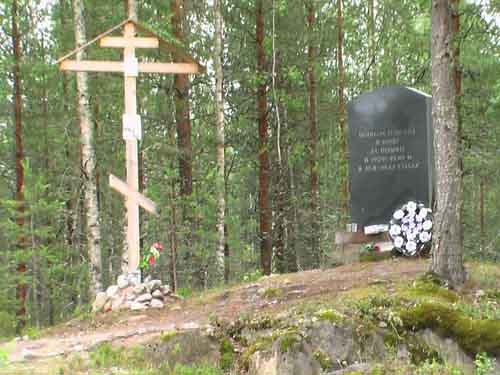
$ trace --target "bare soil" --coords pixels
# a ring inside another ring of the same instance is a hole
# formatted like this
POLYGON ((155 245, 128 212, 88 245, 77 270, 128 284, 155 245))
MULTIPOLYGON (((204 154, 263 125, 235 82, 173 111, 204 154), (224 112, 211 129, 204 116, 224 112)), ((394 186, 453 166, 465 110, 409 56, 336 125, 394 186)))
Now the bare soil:
POLYGON ((164 309, 141 312, 126 312, 102 314, 86 320, 73 320, 46 331, 41 338, 34 340, 20 340, 0 345, 0 348, 9 353, 9 362, 23 361, 27 364, 34 363, 38 360, 56 357, 64 358, 70 354, 77 352, 86 352, 105 342, 110 342, 114 345, 129 346, 149 341, 164 332, 193 329, 207 325, 214 316, 221 319, 231 320, 243 315, 278 311, 309 300, 333 298, 341 292, 382 282, 401 281, 414 278, 426 271, 428 261, 420 259, 408 259, 401 258, 379 262, 350 264, 330 269, 307 271, 298 273, 265 277, 254 283, 236 286, 218 291, 211 291, 184 300, 169 303, 164 309), (272 293, 278 289, 280 293, 272 293))

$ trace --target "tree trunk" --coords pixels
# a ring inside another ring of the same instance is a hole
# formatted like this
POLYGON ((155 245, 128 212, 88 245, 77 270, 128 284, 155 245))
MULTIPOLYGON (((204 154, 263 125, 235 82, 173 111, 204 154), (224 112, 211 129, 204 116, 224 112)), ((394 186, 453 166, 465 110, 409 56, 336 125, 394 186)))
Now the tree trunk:
POLYGON ((127 14, 128 14, 128 18, 134 20, 134 21, 138 21, 137 3, 136 0, 124 0, 126 4, 127 14))
MULTIPOLYGON (((280 133, 280 141, 277 146, 280 150, 280 156, 279 161, 276 166, 277 172, 277 177, 275 197, 275 217, 274 221, 275 225, 275 268, 278 273, 283 273, 287 272, 286 245, 286 210, 287 210, 285 201, 287 188, 286 183, 287 176, 285 155, 287 145, 283 135, 283 130, 280 126, 277 131, 280 133)), ((280 103, 276 103, 276 111, 280 111, 280 103)))
POLYGON ((433 231, 433 242, 432 257, 430 270, 454 286, 462 285, 466 278, 463 262, 462 212, 463 196, 463 189, 460 166, 458 117, 456 105, 456 93, 453 77, 453 46, 454 36, 451 23, 451 5, 449 0, 432 0, 432 39, 431 43, 432 63, 432 79, 434 143, 436 166, 437 188, 434 226, 433 231))
POLYGON ((341 194, 340 198, 341 210, 341 225, 344 229, 348 216, 348 193, 347 156, 347 141, 346 130, 347 126, 346 115, 345 97, 344 93, 345 89, 345 73, 343 59, 343 45, 344 41, 343 18, 343 0, 337 0, 337 21, 338 35, 337 54, 338 76, 338 89, 339 111, 340 156, 341 174, 340 172, 341 194))
MULTIPOLYGON (((66 242, 69 247, 72 247, 75 241, 75 221, 74 219, 76 203, 77 198, 75 198, 72 193, 65 203, 67 213, 66 222, 66 228, 67 232, 66 237, 66 242)), ((63 71, 63 99, 62 97, 64 113, 69 113, 70 109, 69 102, 69 83, 68 72, 63 71)), ((63 32, 69 31, 67 25, 66 2, 65 0, 59 0, 60 12, 60 21, 63 32)), ((65 142, 65 156, 68 162, 71 160, 71 147, 68 142, 65 142)), ((70 135, 72 134, 71 130, 71 121, 67 121, 65 125, 65 132, 70 135)), ((67 188, 70 192, 73 186, 69 182, 67 188)), ((61 45, 62 49, 66 51, 66 45, 61 45)))
POLYGON ((375 0, 368 0, 368 35, 369 57, 369 84, 370 90, 373 90, 376 84, 376 65, 375 42, 375 21, 374 6, 375 0))
MULTIPOLYGON (((285 135, 283 138, 283 143, 284 145, 282 154, 285 171, 284 184, 285 184, 284 205, 286 207, 284 221, 284 235, 286 266, 286 272, 298 272, 298 265, 296 247, 296 229, 297 217, 296 213, 297 209, 297 205, 293 198, 294 196, 294 178, 291 164, 290 163, 290 156, 291 143, 290 128, 288 118, 288 112, 285 104, 283 107, 283 126, 285 135)), ((289 92, 291 92, 291 88, 289 88, 289 92)))
MULTIPOLYGON (((185 74, 176 74, 174 78, 175 94, 175 101, 177 132, 177 138, 179 153, 179 172, 181 183, 180 196, 190 196, 192 193, 192 153, 191 126, 189 114, 190 110, 189 101, 189 95, 190 85, 189 76, 185 74)), ((186 16, 187 0, 171 0, 172 24, 173 35, 179 42, 184 43, 184 29, 183 25, 186 16)), ((174 56, 175 62, 183 62, 182 56, 174 56)))
POLYGON ((222 5, 222 0, 215 0, 214 5, 215 20, 214 61, 216 81, 216 139, 217 183, 217 222, 218 242, 216 252, 217 281, 221 281, 226 279, 225 265, 227 264, 225 257, 225 210, 225 198, 226 194, 225 189, 225 157, 224 153, 225 141, 224 116, 223 85, 223 28, 222 5))
POLYGON ((486 236, 485 225, 485 192, 486 178, 484 175, 480 175, 480 188, 479 207, 480 229, 480 251, 482 256, 485 249, 486 236))
MULTIPOLYGON (((14 59, 14 65, 13 74, 14 80, 13 93, 14 111, 15 133, 15 152, 16 184, 15 199, 17 204, 16 223, 19 229, 19 235, 17 241, 17 247, 19 251, 23 251, 26 247, 26 240, 24 232, 25 220, 25 211, 24 192, 25 188, 24 169, 24 153, 22 123, 22 102, 21 53, 20 42, 21 36, 18 29, 18 4, 17 0, 13 0, 12 7, 12 40, 14 59)), ((16 294, 19 307, 16 313, 18 321, 18 330, 22 329, 26 323, 26 306, 27 286, 24 278, 27 269, 25 261, 20 261, 17 265, 17 270, 19 279, 16 294)))
MULTIPOLYGON (((461 103, 462 85, 462 77, 460 63, 460 40, 459 36, 460 28, 460 15, 459 10, 460 0, 451 0, 451 15, 453 39, 453 79, 455 90, 455 99, 458 127, 458 151, 459 165, 462 187, 463 185, 464 166, 463 155, 462 138, 463 134, 462 129, 461 103)), ((461 212, 463 216, 465 202, 462 200, 461 212)), ((461 242, 463 245, 464 241, 464 230, 460 231, 462 237, 461 242)))
MULTIPOLYGON (((82 159, 82 170, 84 173, 84 197, 86 213, 86 233, 89 259, 90 275, 91 279, 90 294, 92 298, 103 289, 102 281, 101 258, 101 240, 96 179, 96 159, 94 145, 94 131, 91 119, 91 114, 88 87, 88 76, 86 72, 77 72, 78 113, 80 124, 80 135, 82 159)), ((74 20, 76 44, 79 47, 86 43, 86 36, 84 16, 84 5, 82 0, 73 0, 74 20)), ((77 61, 83 59, 83 51, 79 51, 76 56, 77 61)))
POLYGON ((258 87, 257 98, 257 105, 259 128, 259 147, 258 151, 259 157, 259 198, 260 232, 261 266, 263 272, 266 276, 271 274, 272 247, 271 236, 271 213, 269 199, 269 172, 268 135, 267 104, 267 84, 265 83, 266 71, 266 63, 264 45, 264 37, 265 33, 264 24, 263 4, 264 0, 257 0, 256 7, 256 35, 257 69, 261 79, 258 87))
POLYGON ((314 4, 315 0, 310 0, 307 4, 308 48, 308 117, 310 137, 309 154, 310 184, 310 199, 311 221, 310 235, 311 243, 311 259, 313 268, 319 267, 320 263, 319 234, 319 211, 318 202, 319 198, 318 183, 318 169, 316 164, 317 144, 317 87, 315 67, 316 63, 316 42, 315 33, 316 17, 314 4))

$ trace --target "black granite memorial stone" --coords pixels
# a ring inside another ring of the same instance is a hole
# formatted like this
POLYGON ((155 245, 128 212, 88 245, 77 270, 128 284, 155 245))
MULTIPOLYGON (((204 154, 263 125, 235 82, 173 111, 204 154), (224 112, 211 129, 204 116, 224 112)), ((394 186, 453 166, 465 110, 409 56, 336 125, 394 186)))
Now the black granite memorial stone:
POLYGON ((433 191, 433 154, 431 112, 432 100, 430 96, 413 89, 398 86, 381 88, 358 97, 351 102, 348 107, 349 135, 349 162, 351 203, 351 222, 357 224, 359 229, 374 225, 388 224, 394 211, 403 204, 411 200, 424 203, 429 208, 431 204, 433 191))

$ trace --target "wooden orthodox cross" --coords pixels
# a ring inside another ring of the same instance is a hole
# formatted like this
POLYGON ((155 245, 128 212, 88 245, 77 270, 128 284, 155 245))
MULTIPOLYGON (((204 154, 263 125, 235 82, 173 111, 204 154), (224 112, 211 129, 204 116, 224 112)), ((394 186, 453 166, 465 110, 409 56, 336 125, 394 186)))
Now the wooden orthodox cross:
POLYGON ((204 69, 193 58, 183 51, 159 37, 133 20, 128 19, 63 57, 57 61, 62 71, 99 72, 116 72, 124 74, 124 104, 123 125, 123 137, 126 143, 126 183, 111 174, 109 178, 110 186, 125 196, 127 216, 127 232, 126 237, 128 248, 128 272, 132 275, 139 275, 140 247, 139 218, 139 205, 152 214, 156 214, 157 209, 155 203, 139 192, 138 153, 138 140, 142 139, 141 117, 137 114, 136 80, 139 73, 158 73, 191 74, 199 73, 204 69), (97 41, 101 42, 100 47, 123 48, 123 61, 101 61, 67 60, 73 55, 97 41), (135 48, 160 48, 181 57, 184 63, 170 63, 138 62, 135 52, 135 48), (112 37, 108 35, 123 26, 123 37, 112 37), (137 30, 143 33, 148 37, 136 37, 137 30))

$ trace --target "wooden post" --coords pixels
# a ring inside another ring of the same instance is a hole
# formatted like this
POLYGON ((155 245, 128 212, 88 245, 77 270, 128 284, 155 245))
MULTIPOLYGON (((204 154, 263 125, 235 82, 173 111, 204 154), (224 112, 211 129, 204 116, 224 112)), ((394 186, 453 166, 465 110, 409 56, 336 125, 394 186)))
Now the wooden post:
MULTIPOLYGON (((126 198, 127 222, 127 233, 126 235, 128 247, 128 270, 130 274, 138 271, 140 257, 139 214, 139 207, 136 201, 126 198)), ((138 141, 129 139, 126 142, 126 175, 127 183, 132 190, 139 191, 138 154, 138 141)), ((128 75, 125 71, 124 84, 125 105, 124 107, 126 115, 137 115, 136 87, 136 77, 128 75)), ((132 38, 135 36, 135 24, 129 21, 124 28, 124 38, 132 38)), ((135 59, 135 47, 131 46, 124 47, 124 61, 135 59)))

